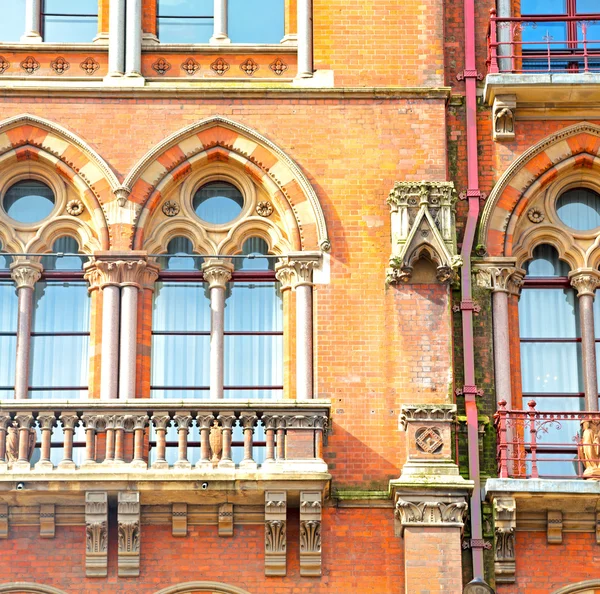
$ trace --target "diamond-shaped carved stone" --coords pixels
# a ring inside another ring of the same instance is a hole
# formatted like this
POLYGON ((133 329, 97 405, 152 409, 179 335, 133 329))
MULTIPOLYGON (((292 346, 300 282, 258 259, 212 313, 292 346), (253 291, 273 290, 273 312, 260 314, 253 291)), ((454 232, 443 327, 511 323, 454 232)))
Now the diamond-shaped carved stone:
POLYGON ((416 431, 416 446, 422 451, 429 454, 435 454, 443 445, 443 440, 439 431, 434 428, 428 427, 424 427, 416 431))

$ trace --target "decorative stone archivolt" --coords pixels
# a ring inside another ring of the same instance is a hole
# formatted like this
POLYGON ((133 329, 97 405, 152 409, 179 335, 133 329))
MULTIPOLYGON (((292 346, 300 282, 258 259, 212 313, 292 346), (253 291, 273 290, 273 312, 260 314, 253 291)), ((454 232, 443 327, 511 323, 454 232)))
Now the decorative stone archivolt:
POLYGON ((563 587, 553 592, 552 594, 595 594, 600 587, 600 579, 594 579, 581 582, 563 587))
MULTIPOLYGON (((522 237, 526 228, 518 229, 519 221, 525 219, 528 225, 543 228, 553 211, 556 194, 567 189, 563 183, 581 184, 587 178, 592 187, 597 186, 598 170, 598 155, 600 151, 600 126, 585 122, 570 126, 544 139, 518 157, 504 173, 489 195, 482 213, 478 243, 485 245, 490 256, 517 256, 517 246, 526 243, 522 237), (535 207, 535 220, 523 215, 535 207), (540 194, 545 194, 548 198, 537 204, 540 194), (544 221, 539 221, 538 211, 544 215, 544 221), (550 210, 545 207, 551 205, 550 210)), ((548 228, 535 232, 543 235, 565 226, 558 220, 551 220, 548 228)), ((589 250, 585 257, 580 257, 572 268, 588 266, 592 267, 589 250)), ((519 266, 522 260, 518 258, 519 266)))
POLYGON ((161 200, 187 176, 206 167, 208 163, 220 160, 221 165, 229 163, 239 167, 252 177, 254 183, 263 189, 275 210, 280 210, 293 249, 321 249, 328 252, 330 246, 324 215, 314 190, 298 166, 276 145, 250 128, 222 117, 217 116, 196 123, 173 134, 147 153, 127 177, 123 184, 132 189, 132 199, 144 207, 137 221, 134 247, 139 248, 144 240, 141 231, 161 200), (164 158, 157 159, 168 154, 167 166, 164 158))
POLYGON ((240 588, 216 582, 210 582, 201 581, 197 582, 188 582, 168 587, 156 592, 155 594, 194 594, 197 592, 205 592, 213 594, 250 594, 250 593, 240 588))
POLYGON ((437 277, 440 282, 448 282, 455 279, 457 270, 463 261, 457 254, 455 234, 455 207, 456 198, 453 182, 423 182, 397 182, 390 194, 387 201, 390 207, 392 223, 392 252, 387 277, 388 283, 407 282, 411 279, 415 262, 424 256, 437 266, 437 277))
POLYGON ((65 591, 49 586, 27 582, 14 582, 6 584, 0 584, 0 593, 5 594, 67 594, 65 591))

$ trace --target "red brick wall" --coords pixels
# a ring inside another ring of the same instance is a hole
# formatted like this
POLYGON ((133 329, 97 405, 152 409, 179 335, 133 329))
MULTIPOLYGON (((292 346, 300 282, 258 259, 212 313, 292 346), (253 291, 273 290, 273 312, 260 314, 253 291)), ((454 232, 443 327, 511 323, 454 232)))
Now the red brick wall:
POLYGON ((545 532, 516 532, 516 584, 497 585, 497 594, 549 594, 564 586, 597 577, 596 569, 600 561, 600 549, 593 533, 564 533, 562 544, 547 545, 545 532))
POLYGON ((304 594, 334 593, 339 594, 404 594, 403 541, 393 535, 392 510, 329 509, 324 511, 322 540, 323 544, 323 578, 304 578, 299 576, 298 519, 296 514, 290 513, 288 519, 288 569, 286 578, 265 578, 264 573, 264 528, 258 525, 236 526, 234 538, 218 538, 216 526, 191 526, 187 538, 172 538, 170 526, 142 526, 141 577, 132 579, 117 578, 117 544, 116 531, 111 529, 109 547, 108 578, 85 578, 85 536, 83 527, 58 527, 55 540, 40 540, 38 528, 20 527, 11 529, 10 538, 0 544, 0 584, 9 581, 32 581, 61 589, 71 594, 90 594, 123 593, 151 594, 167 586, 189 581, 215 581, 237 586, 255 594, 271 593, 304 594))

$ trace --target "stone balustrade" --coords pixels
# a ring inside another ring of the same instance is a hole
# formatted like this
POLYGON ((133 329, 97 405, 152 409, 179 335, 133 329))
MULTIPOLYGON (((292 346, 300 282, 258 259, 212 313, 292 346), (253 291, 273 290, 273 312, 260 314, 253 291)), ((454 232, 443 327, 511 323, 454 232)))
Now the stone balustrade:
POLYGON ((268 471, 295 463, 307 463, 319 473, 327 468, 322 459, 324 439, 327 431, 330 405, 328 401, 221 401, 217 403, 197 400, 176 401, 136 399, 131 400, 95 401, 0 400, 0 473, 38 472, 55 473, 63 471, 90 470, 169 472, 185 471, 196 473, 231 470, 268 471))

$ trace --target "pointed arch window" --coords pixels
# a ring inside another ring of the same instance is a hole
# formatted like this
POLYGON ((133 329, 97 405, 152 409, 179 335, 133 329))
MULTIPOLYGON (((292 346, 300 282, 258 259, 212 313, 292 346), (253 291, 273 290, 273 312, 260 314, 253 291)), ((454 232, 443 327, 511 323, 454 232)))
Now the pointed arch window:
POLYGON ((54 255, 44 256, 40 259, 44 269, 41 279, 35 285, 33 300, 33 312, 30 351, 29 397, 46 399, 87 398, 88 383, 90 320, 90 302, 87 283, 83 278, 83 265, 88 259, 79 255, 79 246, 76 240, 70 237, 61 237, 53 245, 51 252, 65 254, 61 256, 54 255))

